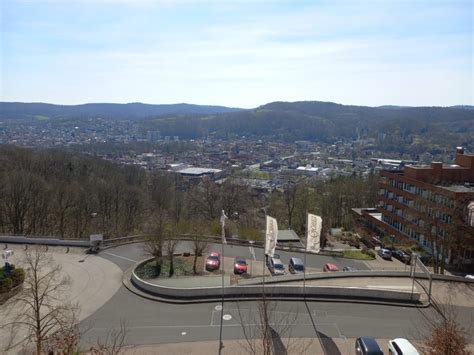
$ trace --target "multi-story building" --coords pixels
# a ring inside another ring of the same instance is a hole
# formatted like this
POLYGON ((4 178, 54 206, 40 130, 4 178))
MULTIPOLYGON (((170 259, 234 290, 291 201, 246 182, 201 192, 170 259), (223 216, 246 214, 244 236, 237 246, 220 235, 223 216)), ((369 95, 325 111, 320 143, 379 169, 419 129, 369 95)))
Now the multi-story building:
POLYGON ((359 220, 365 219, 367 223, 397 240, 410 239, 414 241, 428 252, 451 264, 470 269, 474 266, 474 197, 474 154, 465 154, 463 148, 457 148, 455 161, 454 165, 444 165, 438 162, 433 162, 430 166, 422 165, 405 166, 402 170, 381 171, 380 176, 379 193, 377 211, 357 210, 359 220))

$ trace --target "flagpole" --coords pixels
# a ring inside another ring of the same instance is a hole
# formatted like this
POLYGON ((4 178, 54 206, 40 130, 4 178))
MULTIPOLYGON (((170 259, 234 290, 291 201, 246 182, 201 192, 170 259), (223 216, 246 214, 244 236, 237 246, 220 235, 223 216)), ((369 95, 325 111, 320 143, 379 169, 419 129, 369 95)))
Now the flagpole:
POLYGON ((220 355, 224 346, 223 345, 222 337, 223 325, 224 300, 224 279, 225 271, 224 248, 224 244, 226 243, 225 234, 225 220, 226 216, 225 215, 224 210, 222 210, 221 221, 221 257, 222 263, 221 261, 222 268, 221 272, 222 278, 221 297, 222 295, 221 306, 220 326, 219 345, 219 355, 220 355))
POLYGON ((304 264, 303 268, 304 272, 303 285, 303 291, 304 301, 306 301, 306 291, 305 287, 306 281, 306 256, 307 252, 308 236, 309 219, 309 215, 307 211, 306 214, 307 215, 306 222, 306 245, 304 245, 304 260, 303 264, 304 264))

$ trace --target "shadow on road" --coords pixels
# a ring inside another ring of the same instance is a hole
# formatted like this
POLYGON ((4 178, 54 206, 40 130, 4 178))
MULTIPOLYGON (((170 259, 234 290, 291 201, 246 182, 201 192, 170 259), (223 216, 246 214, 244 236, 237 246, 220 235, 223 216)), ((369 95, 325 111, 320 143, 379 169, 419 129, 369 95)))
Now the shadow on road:
POLYGON ((306 301, 305 300, 305 304, 309 317, 310 317, 313 328, 318 339, 324 354, 327 355, 342 355, 337 346, 332 339, 332 338, 323 333, 318 331, 312 314, 311 313, 310 309, 306 301))

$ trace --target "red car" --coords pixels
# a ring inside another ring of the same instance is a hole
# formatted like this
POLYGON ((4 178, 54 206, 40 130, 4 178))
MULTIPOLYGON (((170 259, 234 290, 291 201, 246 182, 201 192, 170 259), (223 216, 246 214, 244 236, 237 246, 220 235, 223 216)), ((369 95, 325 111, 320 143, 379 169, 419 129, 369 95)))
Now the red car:
POLYGON ((217 270, 220 268, 221 260, 220 254, 217 252, 211 252, 206 261, 206 270, 208 271, 212 271, 217 270))
POLYGON ((246 260, 242 258, 236 257, 234 263, 234 274, 243 274, 247 272, 247 265, 246 260))
POLYGON ((339 271, 338 267, 334 264, 332 263, 328 263, 324 265, 323 271, 326 272, 335 272, 339 271))

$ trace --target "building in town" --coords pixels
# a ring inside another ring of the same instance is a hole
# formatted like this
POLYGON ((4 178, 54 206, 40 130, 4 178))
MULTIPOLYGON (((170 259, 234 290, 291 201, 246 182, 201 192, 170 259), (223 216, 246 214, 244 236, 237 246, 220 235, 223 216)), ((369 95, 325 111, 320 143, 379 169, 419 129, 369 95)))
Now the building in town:
POLYGON ((447 165, 437 162, 433 162, 429 165, 420 165, 406 166, 399 170, 384 170, 380 172, 378 204, 377 209, 354 209, 353 213, 359 222, 382 233, 393 237, 398 240, 405 238, 414 241, 432 255, 438 255, 438 259, 463 268, 472 269, 474 265, 474 154, 466 154, 463 148, 458 147, 456 151, 455 164, 447 165))

